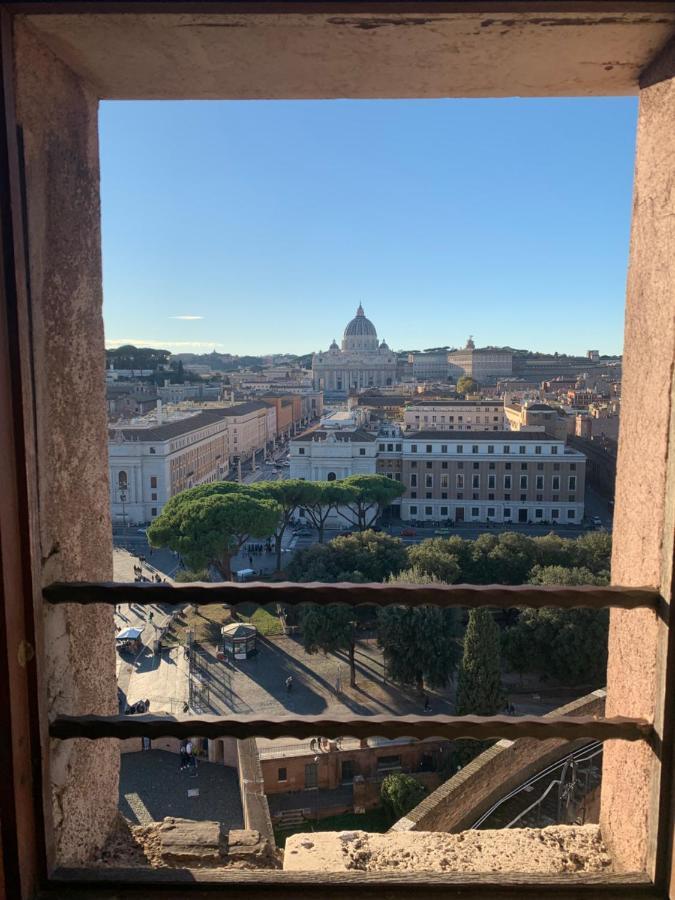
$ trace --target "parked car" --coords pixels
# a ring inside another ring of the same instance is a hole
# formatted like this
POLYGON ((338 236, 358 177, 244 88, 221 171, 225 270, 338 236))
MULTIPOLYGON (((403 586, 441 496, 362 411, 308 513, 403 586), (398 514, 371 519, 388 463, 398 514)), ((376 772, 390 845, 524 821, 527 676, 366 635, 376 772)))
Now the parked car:
POLYGON ((403 537, 414 537, 417 533, 415 528, 408 527, 401 530, 400 535, 403 537))
POLYGON ((592 519, 592 524, 595 529, 601 528, 603 525, 602 519, 598 516, 593 516, 592 519))
POLYGON ((451 529, 447 527, 443 527, 435 529, 434 534, 437 535, 447 535, 452 534, 452 529, 451 529))

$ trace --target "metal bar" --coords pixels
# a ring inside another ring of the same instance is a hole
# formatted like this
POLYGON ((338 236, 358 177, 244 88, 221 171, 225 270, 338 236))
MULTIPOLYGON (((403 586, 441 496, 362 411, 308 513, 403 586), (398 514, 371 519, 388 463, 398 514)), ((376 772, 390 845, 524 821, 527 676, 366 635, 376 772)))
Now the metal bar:
POLYGON ((403 716, 392 718, 380 715, 358 718, 343 716, 307 716, 300 718, 289 716, 262 718, 250 714, 227 717, 211 716, 108 716, 86 715, 82 716, 58 716, 50 723, 50 735, 57 739, 87 738, 91 739, 145 737, 156 738, 169 736, 178 738, 199 737, 214 738, 226 736, 238 738, 259 737, 270 738, 355 737, 359 738, 378 737, 395 738, 399 737, 460 739, 533 738, 542 740, 556 738, 570 740, 589 738, 597 740, 652 740, 653 725, 645 719, 617 717, 607 719, 588 716, 573 717, 451 716, 403 716))
POLYGON ((95 0, 6 0, 4 6, 13 13, 31 15, 72 14, 219 14, 237 14, 248 13, 277 15, 285 13, 322 14, 416 14, 420 15, 477 14, 481 13, 514 15, 539 12, 547 15, 562 14, 599 14, 606 15, 627 13, 660 14, 672 12, 672 3, 667 0, 369 0, 288 0, 191 0, 95 0))
POLYGON ((334 603, 414 606, 429 605, 472 608, 483 607, 504 608, 523 607, 538 608, 613 607, 625 609, 645 608, 658 610, 662 604, 658 591, 650 588, 638 588, 583 586, 568 587, 529 585, 432 585, 380 584, 264 582, 237 583, 233 582, 179 584, 157 583, 104 583, 74 582, 52 584, 43 589, 44 600, 54 604, 73 603, 85 605, 100 603, 112 605, 131 603, 142 605, 166 604, 175 606, 221 604, 234 605, 241 603, 296 605, 303 603, 326 605, 334 603))

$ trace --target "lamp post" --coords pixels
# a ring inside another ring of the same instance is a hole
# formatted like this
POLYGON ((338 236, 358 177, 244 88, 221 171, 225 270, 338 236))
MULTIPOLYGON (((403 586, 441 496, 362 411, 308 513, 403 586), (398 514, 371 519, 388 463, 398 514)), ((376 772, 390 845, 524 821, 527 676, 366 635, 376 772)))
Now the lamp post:
POLYGON ((318 823, 319 815, 319 766, 320 758, 317 754, 314 757, 314 763, 316 767, 316 777, 317 781, 315 791, 315 813, 314 818, 318 823))
POLYGON ((126 519, 125 504, 127 497, 126 490, 119 490, 119 496, 122 507, 122 512, 123 526, 126 530, 126 519))

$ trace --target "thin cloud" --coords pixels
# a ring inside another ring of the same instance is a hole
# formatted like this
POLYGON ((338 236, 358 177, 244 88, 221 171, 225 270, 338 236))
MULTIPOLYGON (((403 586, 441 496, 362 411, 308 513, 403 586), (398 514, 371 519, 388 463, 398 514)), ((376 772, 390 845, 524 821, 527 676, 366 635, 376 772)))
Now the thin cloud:
POLYGON ((222 342, 208 341, 182 341, 162 340, 155 337, 147 338, 137 338, 109 339, 105 341, 106 347, 112 349, 126 345, 131 345, 143 347, 178 348, 205 348, 209 350, 226 346, 222 342))
POLYGON ((171 319, 189 321, 196 320, 200 320, 204 319, 204 316, 198 315, 177 315, 168 317, 171 319))

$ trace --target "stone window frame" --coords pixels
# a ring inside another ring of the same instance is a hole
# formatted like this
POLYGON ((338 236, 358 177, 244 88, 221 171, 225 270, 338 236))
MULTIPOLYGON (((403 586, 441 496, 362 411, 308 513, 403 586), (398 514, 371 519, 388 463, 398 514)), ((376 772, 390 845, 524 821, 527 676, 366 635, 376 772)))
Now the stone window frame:
MULTIPOLYGON (((26 311, 33 310, 41 327, 50 313, 35 292, 28 303, 26 274, 36 247, 24 247, 25 236, 34 237, 29 214, 35 188, 33 157, 24 171, 20 165, 26 122, 20 122, 21 132, 15 130, 12 67, 6 65, 2 134, 7 159, 1 160, 5 194, 1 211, 11 225, 3 234, 3 292, 9 300, 0 331, 0 359, 4 359, 0 390, 5 421, 11 423, 3 438, 2 463, 12 475, 8 497, 2 498, 3 538, 13 535, 12 553, 3 558, 5 585, 14 578, 12 596, 23 600, 23 621, 10 620, 9 640, 21 636, 12 646, 14 656, 5 645, 3 664, 22 686, 7 702, 1 721, 7 735, 37 749, 44 746, 44 720, 39 718, 44 673, 37 668, 51 662, 44 652, 40 587, 54 572, 68 578, 68 563, 63 562, 80 533, 47 547, 44 556, 34 554, 29 537, 40 527, 41 543, 62 527, 55 505, 64 499, 63 486, 44 472, 38 478, 34 467, 35 459, 49 460, 50 433, 64 437, 63 423, 42 390, 49 373, 62 386, 73 376, 74 360, 59 377, 52 352, 45 354, 45 372, 39 373, 31 353, 42 348, 40 326, 29 340, 26 311), (45 486, 54 487, 53 501, 49 503, 45 486), (21 515, 17 497, 25 501, 21 515)), ((670 311, 669 296, 653 273, 672 273, 673 260, 666 255, 670 238, 668 224, 651 216, 641 197, 655 198, 666 182, 655 136, 664 120, 672 122, 672 84, 675 77, 675 54, 667 46, 640 75, 642 98, 639 120, 635 203, 629 276, 624 385, 624 418, 631 426, 622 430, 619 457, 613 579, 624 585, 657 583, 667 605, 672 598, 673 442, 665 440, 675 427, 668 389, 641 395, 635 376, 637 357, 650 359, 650 373, 664 376, 656 383, 672 387, 672 326, 658 310, 670 311), (636 457, 637 449, 648 461, 641 474, 636 457), (638 438, 650 434, 648 446, 638 438)), ((649 611, 640 611, 633 627, 641 639, 630 641, 625 612, 612 611, 609 679, 615 681, 613 712, 620 699, 632 709, 653 711, 656 725, 672 747, 665 699, 672 684, 672 638, 649 611), (633 686, 612 667, 612 651, 623 645, 622 666, 639 674, 646 659, 654 665, 633 686)), ((658 794, 661 805, 648 804, 644 825, 632 834, 624 821, 613 833, 616 848, 630 859, 629 842, 645 857, 648 874, 655 873, 657 887, 664 884, 664 828, 671 826, 665 813, 672 767, 668 753, 648 763, 644 748, 610 748, 609 789, 606 816, 617 810, 617 772, 636 767, 648 778, 632 792, 632 807, 644 812, 644 794, 658 794), (663 771, 660 788, 650 772, 660 766, 663 771)), ((25 763, 13 754, 10 791, 23 826, 16 834, 40 835, 40 817, 46 813, 40 792, 44 772, 39 764, 29 769, 30 754, 24 753, 25 763)), ((19 859, 22 884, 45 877, 38 860, 44 839, 13 841, 12 832, 4 831, 6 858, 19 859)), ((20 5, 9 3, 2 7, 3 53, 14 46, 12 13, 20 5)), ((99 426, 95 412, 84 416, 78 439, 86 443, 99 426)), ((70 563, 81 578, 87 566, 76 553, 70 563)), ((61 184, 58 177, 44 196, 48 207, 61 184)), ((105 515, 91 534, 96 542, 106 524, 105 515)), ((94 561, 94 568, 107 565, 105 558, 94 561)), ((67 3, 50 3, 63 11, 67 3)), ((88 123, 80 119, 74 133, 88 123)), ((67 311, 55 313, 62 323, 67 311)), ((75 349, 85 358, 87 352, 80 346, 75 349)), ((9 607, 13 616, 19 601, 9 607)))

